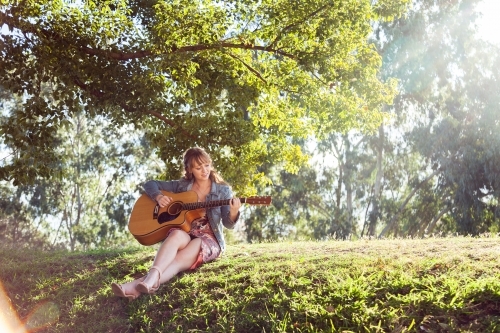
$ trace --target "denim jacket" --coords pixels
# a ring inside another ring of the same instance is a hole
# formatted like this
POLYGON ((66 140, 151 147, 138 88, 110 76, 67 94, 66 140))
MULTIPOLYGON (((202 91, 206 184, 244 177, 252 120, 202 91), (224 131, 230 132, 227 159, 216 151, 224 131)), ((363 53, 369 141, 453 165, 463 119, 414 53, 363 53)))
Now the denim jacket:
MULTIPOLYGON (((234 222, 229 218, 230 206, 219 206, 221 207, 206 208, 208 219, 215 236, 223 253, 225 250, 225 242, 223 232, 223 226, 229 229, 232 229, 238 220, 239 214, 234 222)), ((188 191, 192 189, 193 184, 193 180, 179 179, 181 180, 167 181, 149 181, 144 184, 144 190, 150 198, 154 200, 161 192, 161 190, 176 193, 188 191)), ((212 181, 211 189, 205 200, 207 201, 231 199, 233 195, 229 185, 219 184, 212 181)))

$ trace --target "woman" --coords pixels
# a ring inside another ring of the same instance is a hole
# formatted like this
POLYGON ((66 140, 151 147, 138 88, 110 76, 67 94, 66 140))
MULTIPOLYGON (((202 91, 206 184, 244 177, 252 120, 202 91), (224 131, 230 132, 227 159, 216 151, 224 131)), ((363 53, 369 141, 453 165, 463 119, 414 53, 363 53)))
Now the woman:
POLYGON ((157 202, 160 207, 166 207, 173 199, 162 194, 161 190, 176 193, 188 191, 196 191, 199 202, 230 199, 230 206, 207 208, 203 217, 194 220, 191 225, 191 229, 188 233, 179 228, 171 228, 156 255, 153 264, 146 276, 121 285, 113 283, 112 288, 115 295, 133 300, 143 293, 151 294, 157 291, 160 285, 168 281, 178 273, 190 269, 195 269, 203 263, 216 259, 225 249, 225 243, 223 235, 223 226, 227 228, 233 228, 239 217, 239 210, 241 203, 238 198, 232 198, 232 192, 230 187, 215 170, 212 165, 212 160, 206 151, 201 148, 195 147, 187 150, 184 154, 184 176, 180 180, 172 181, 148 181, 144 186, 145 191, 149 197, 157 202))

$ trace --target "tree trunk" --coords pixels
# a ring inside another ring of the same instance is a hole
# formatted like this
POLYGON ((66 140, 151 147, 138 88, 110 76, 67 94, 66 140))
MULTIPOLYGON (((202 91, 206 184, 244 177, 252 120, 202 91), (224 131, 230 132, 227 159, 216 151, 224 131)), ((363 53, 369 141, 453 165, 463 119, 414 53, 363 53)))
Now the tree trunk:
POLYGON ((344 162, 345 169, 345 173, 344 182, 346 193, 346 206, 347 212, 345 233, 342 238, 347 238, 353 231, 353 191, 352 180, 353 176, 352 159, 351 145, 349 139, 347 135, 343 136, 345 148, 345 164, 344 162))
POLYGON ((450 209, 450 207, 446 206, 433 218, 433 219, 426 228, 422 228, 422 229, 420 232, 419 236, 422 237, 431 233, 432 233, 437 224, 437 223, 445 213, 447 213, 450 209))
POLYGON ((379 128, 379 132, 378 143, 376 146, 377 161, 376 164, 377 171, 375 181, 373 195, 373 206, 372 210, 369 215, 369 221, 368 236, 374 236, 375 234, 377 225, 380 214, 379 200, 381 195, 382 181, 384 174, 383 163, 383 150, 385 138, 384 128, 382 124, 379 128))
POLYGON ((380 238, 386 236, 386 235, 390 229, 391 230, 394 226, 400 215, 413 196, 414 196, 421 186, 427 182, 440 172, 440 170, 436 170, 426 178, 415 187, 408 196, 403 203, 402 203, 397 212, 392 218, 388 224, 387 224, 379 235, 378 237, 380 238))

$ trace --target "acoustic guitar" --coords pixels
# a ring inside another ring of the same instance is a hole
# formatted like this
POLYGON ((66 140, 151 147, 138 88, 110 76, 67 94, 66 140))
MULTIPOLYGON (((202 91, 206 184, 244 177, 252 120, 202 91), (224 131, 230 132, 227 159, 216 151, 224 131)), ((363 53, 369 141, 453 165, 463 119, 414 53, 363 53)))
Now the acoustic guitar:
MULTIPOLYGON (((166 207, 161 207, 145 193, 135 203, 130 216, 128 227, 133 236, 143 245, 153 245, 165 239, 169 230, 173 228, 180 228, 188 233, 191 228, 191 223, 194 219, 202 217, 205 208, 209 208, 229 205, 230 199, 201 202, 198 202, 198 198, 196 192, 192 191, 177 193, 172 193, 165 191, 160 191, 165 195, 170 197, 174 200, 166 207)), ((270 205, 272 200, 270 196, 265 196, 261 197, 257 197, 239 198, 242 203, 253 205, 270 205)))

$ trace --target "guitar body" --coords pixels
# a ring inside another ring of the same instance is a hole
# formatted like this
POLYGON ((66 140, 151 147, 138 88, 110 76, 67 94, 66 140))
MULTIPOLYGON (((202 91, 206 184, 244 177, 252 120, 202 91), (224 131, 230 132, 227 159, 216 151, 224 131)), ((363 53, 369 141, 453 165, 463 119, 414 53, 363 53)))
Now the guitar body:
POLYGON ((180 228, 188 233, 191 228, 191 222, 195 219, 203 216, 201 210, 180 210, 179 208, 182 203, 197 202, 198 200, 196 192, 192 191, 177 193, 172 193, 165 191, 160 191, 165 195, 173 198, 173 202, 169 206, 161 208, 157 205, 156 201, 152 200, 148 195, 144 194, 137 200, 130 215, 128 227, 133 236, 143 245, 153 245, 165 239, 169 230, 173 228, 180 228))

